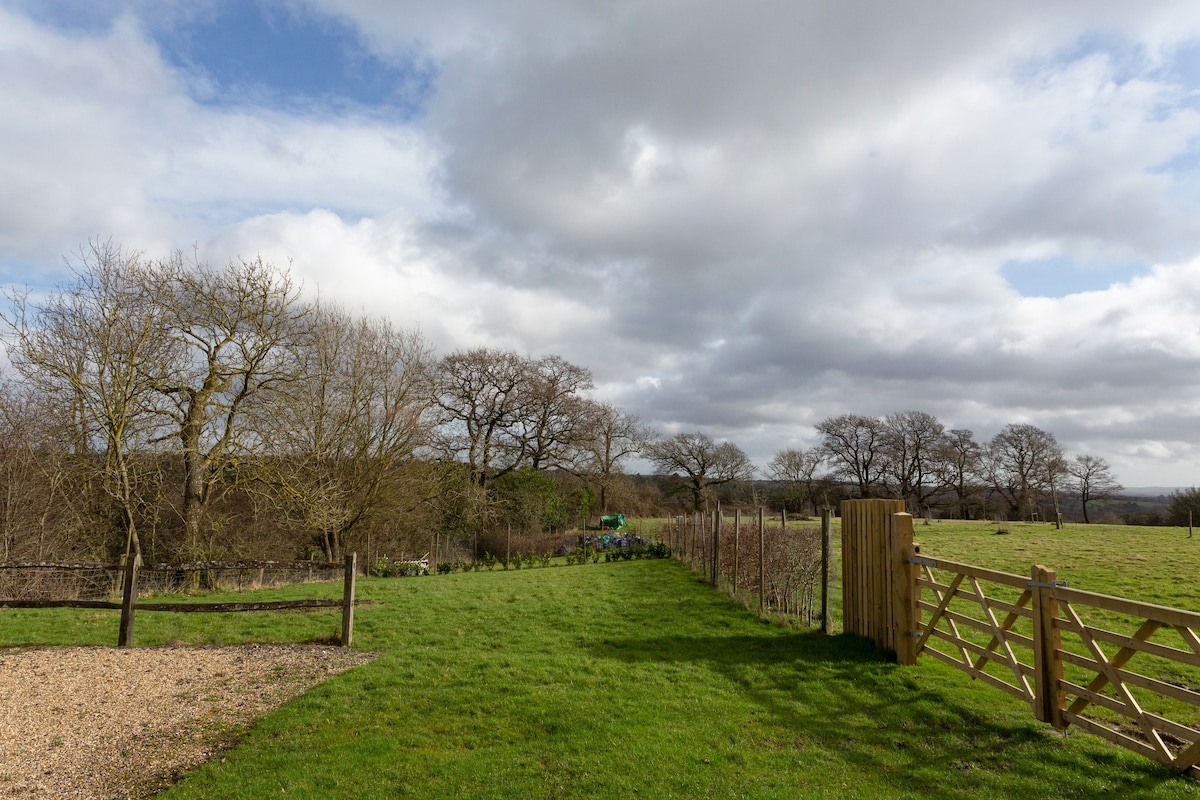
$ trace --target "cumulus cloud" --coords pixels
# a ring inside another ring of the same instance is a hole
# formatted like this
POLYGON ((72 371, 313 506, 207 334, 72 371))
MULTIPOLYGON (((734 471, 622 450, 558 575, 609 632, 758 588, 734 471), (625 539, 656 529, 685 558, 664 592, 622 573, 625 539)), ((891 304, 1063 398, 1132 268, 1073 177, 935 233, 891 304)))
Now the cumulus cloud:
POLYGON ((291 12, 335 19, 357 31, 378 60, 429 63, 434 83, 418 114, 400 121, 357 106, 351 110, 205 103, 197 79, 165 58, 154 32, 195 12, 179 5, 108 1, 106 23, 71 31, 21 1, 0 4, 0 158, 0 267, 37 271, 92 234, 155 250, 198 244, 212 260, 262 253, 344 304, 419 325, 443 351, 486 342, 531 354, 554 352, 593 369, 604 392, 665 431, 700 429, 738 441, 761 463, 778 447, 812 444, 815 422, 834 413, 922 409, 988 436, 1008 422, 1032 422, 1054 431, 1069 447, 1109 457, 1126 483, 1193 483, 1200 466, 1196 368, 1200 360, 1200 202, 1194 177, 1200 129, 1197 78, 1186 65, 1200 38, 1200 13, 1188 2, 940 3, 590 3, 575 1, 280 0, 291 12), (1079 272, 1121 265, 1108 289, 1025 296, 1005 277, 1006 265, 1022 263, 1079 272))

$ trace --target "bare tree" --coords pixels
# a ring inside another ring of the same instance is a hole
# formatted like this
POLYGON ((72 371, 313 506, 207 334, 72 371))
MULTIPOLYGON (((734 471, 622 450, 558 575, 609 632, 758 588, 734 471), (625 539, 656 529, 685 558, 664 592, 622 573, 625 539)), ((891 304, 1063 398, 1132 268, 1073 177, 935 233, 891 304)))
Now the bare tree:
POLYGON ((640 452, 655 435, 653 431, 642 425, 638 417, 608 402, 589 401, 584 406, 583 417, 585 424, 582 438, 578 445, 578 472, 592 478, 598 486, 601 514, 609 511, 609 494, 615 477, 622 472, 621 465, 624 460, 640 452))
POLYGON ((975 439, 972 431, 965 429, 952 429, 943 438, 936 461, 939 480, 955 497, 959 515, 963 519, 970 519, 972 498, 977 498, 981 488, 981 478, 984 467, 984 448, 975 439))
POLYGON ((798 495, 800 508, 804 508, 805 504, 810 504, 815 512, 816 508, 816 485, 819 481, 816 472, 824 461, 824 453, 816 448, 805 451, 798 448, 787 448, 776 452, 767 466, 766 473, 767 477, 788 487, 794 495, 798 495))
POLYGON ((693 510, 700 511, 713 486, 731 482, 748 480, 753 476, 754 468, 746 454, 736 445, 730 442, 716 442, 706 434, 697 432, 688 432, 654 442, 647 446, 645 453, 651 462, 664 474, 682 474, 693 500, 693 510))
POLYGON ((134 451, 145 446, 153 424, 155 401, 154 385, 144 365, 163 362, 172 346, 163 336, 165 310, 146 291, 147 268, 140 256, 108 243, 93 242, 70 264, 74 278, 51 293, 43 302, 31 302, 26 294, 10 296, 10 311, 5 317, 10 333, 10 353, 14 366, 32 388, 50 398, 68 417, 60 427, 67 431, 76 464, 84 473, 82 488, 86 498, 91 498, 94 485, 112 502, 125 552, 142 552, 137 527, 142 481, 134 451))
POLYGON ((446 456, 462 458, 468 466, 472 482, 483 489, 489 478, 515 469, 520 465, 522 452, 516 440, 522 407, 521 388, 527 375, 525 360, 513 352, 481 347, 450 354, 441 359, 436 371, 433 399, 440 413, 437 443, 446 456))
POLYGON ((879 488, 883 477, 886 458, 884 454, 885 440, 885 427, 881 419, 858 414, 846 414, 821 420, 815 428, 822 434, 822 447, 826 453, 835 473, 853 481, 861 498, 872 498, 879 488))
POLYGON ((1089 455, 1078 455, 1065 467, 1072 479, 1069 485, 1078 493, 1085 524, 1090 524, 1088 509, 1088 502, 1101 502, 1111 499, 1125 488, 1117 481, 1107 461, 1100 457, 1089 455))
POLYGON ((583 394, 594 387, 590 371, 570 363, 558 356, 551 355, 525 363, 524 375, 518 388, 519 400, 518 423, 513 430, 521 449, 520 459, 535 470, 567 466, 576 446, 586 435, 586 403, 583 394))
POLYGON ((1012 515, 1033 517, 1045 496, 1049 494, 1057 507, 1057 487, 1065 470, 1065 458, 1054 435, 1030 424, 1010 424, 993 437, 988 447, 988 475, 993 488, 1006 502, 1012 515))
POLYGON ((190 556, 204 555, 212 546, 202 541, 202 520, 223 471, 247 444, 242 427, 244 413, 251 403, 265 401, 264 395, 297 378, 300 370, 288 343, 296 334, 308 309, 299 302, 299 291, 288 273, 260 260, 235 260, 219 270, 199 261, 187 261, 180 253, 155 263, 146 275, 145 286, 154 303, 160 323, 158 334, 171 348, 169 359, 146 363, 155 389, 168 401, 164 412, 182 457, 183 475, 180 513, 185 529, 185 545, 190 556))
POLYGON ((418 448, 427 444, 431 420, 427 412, 432 352, 418 331, 397 330, 385 319, 355 318, 337 306, 317 303, 293 347, 297 352, 301 376, 281 387, 270 406, 260 406, 254 413, 254 427, 270 445, 269 458, 258 461, 258 473, 308 529, 317 531, 326 560, 340 559, 347 534, 389 502, 397 505, 405 494, 405 481, 418 448))
POLYGON ((883 422, 883 481, 894 495, 909 502, 915 510, 926 510, 939 488, 937 477, 937 457, 945 436, 944 426, 933 415, 918 411, 904 411, 888 415, 883 422))

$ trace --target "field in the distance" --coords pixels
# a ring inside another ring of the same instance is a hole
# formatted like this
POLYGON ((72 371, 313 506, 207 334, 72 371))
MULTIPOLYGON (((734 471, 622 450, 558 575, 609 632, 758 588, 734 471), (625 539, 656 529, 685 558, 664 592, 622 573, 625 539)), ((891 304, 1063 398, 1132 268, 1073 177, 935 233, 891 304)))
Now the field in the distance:
POLYGON ((1027 576, 1035 563, 1056 570, 1058 580, 1066 580, 1070 587, 1200 612, 1200 533, 1189 540, 1187 528, 1068 524, 1058 531, 1053 524, 1008 522, 999 525, 994 522, 936 520, 926 524, 919 518, 914 521, 914 532, 923 554, 1027 576), (1001 527, 1009 533, 996 533, 1001 527))

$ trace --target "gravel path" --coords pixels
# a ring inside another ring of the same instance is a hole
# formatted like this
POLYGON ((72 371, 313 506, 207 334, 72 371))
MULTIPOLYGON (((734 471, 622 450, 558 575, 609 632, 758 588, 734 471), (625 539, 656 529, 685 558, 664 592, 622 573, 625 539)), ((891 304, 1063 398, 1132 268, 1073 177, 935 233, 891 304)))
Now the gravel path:
POLYGON ((0 798, 81 798, 109 800, 150 796, 225 748, 255 719, 335 674, 371 660, 375 655, 332 647, 250 645, 226 647, 173 646, 154 648, 53 647, 28 649, 0 649, 0 798))

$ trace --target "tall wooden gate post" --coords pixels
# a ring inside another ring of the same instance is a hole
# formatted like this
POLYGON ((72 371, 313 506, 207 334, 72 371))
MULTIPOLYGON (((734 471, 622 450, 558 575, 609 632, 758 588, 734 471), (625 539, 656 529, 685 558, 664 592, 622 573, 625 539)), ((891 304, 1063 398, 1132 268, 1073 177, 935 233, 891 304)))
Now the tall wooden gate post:
POLYGON ((892 499, 845 500, 842 504, 842 526, 843 628, 845 632, 860 635, 872 640, 877 647, 895 650, 893 601, 894 581, 893 556, 889 533, 892 528, 891 515, 905 511, 904 501, 892 499))
POLYGON ((345 557, 345 567, 341 640, 341 646, 347 648, 351 647, 353 630, 354 601, 356 572, 356 552, 345 557))
POLYGON ((1056 572, 1036 564, 1031 571, 1031 580, 1029 584, 1032 594, 1034 633, 1034 672, 1035 682, 1034 715, 1037 720, 1048 723, 1059 729, 1067 727, 1063 717, 1063 697, 1059 682, 1063 677, 1063 666, 1058 654, 1061 646, 1061 633, 1054 623, 1059 614, 1057 601, 1053 595, 1056 582, 1056 572))
POLYGON ((121 616, 119 626, 118 647, 128 647, 132 646, 134 616, 137 596, 138 571, 141 565, 141 556, 130 552, 127 558, 124 574, 122 599, 121 616))
POLYGON ((913 540, 913 519, 910 513, 896 513, 891 516, 891 526, 893 606, 893 622, 892 629, 893 647, 900 665, 914 665, 918 659, 916 649, 918 624, 917 565, 912 561, 915 551, 913 540))

